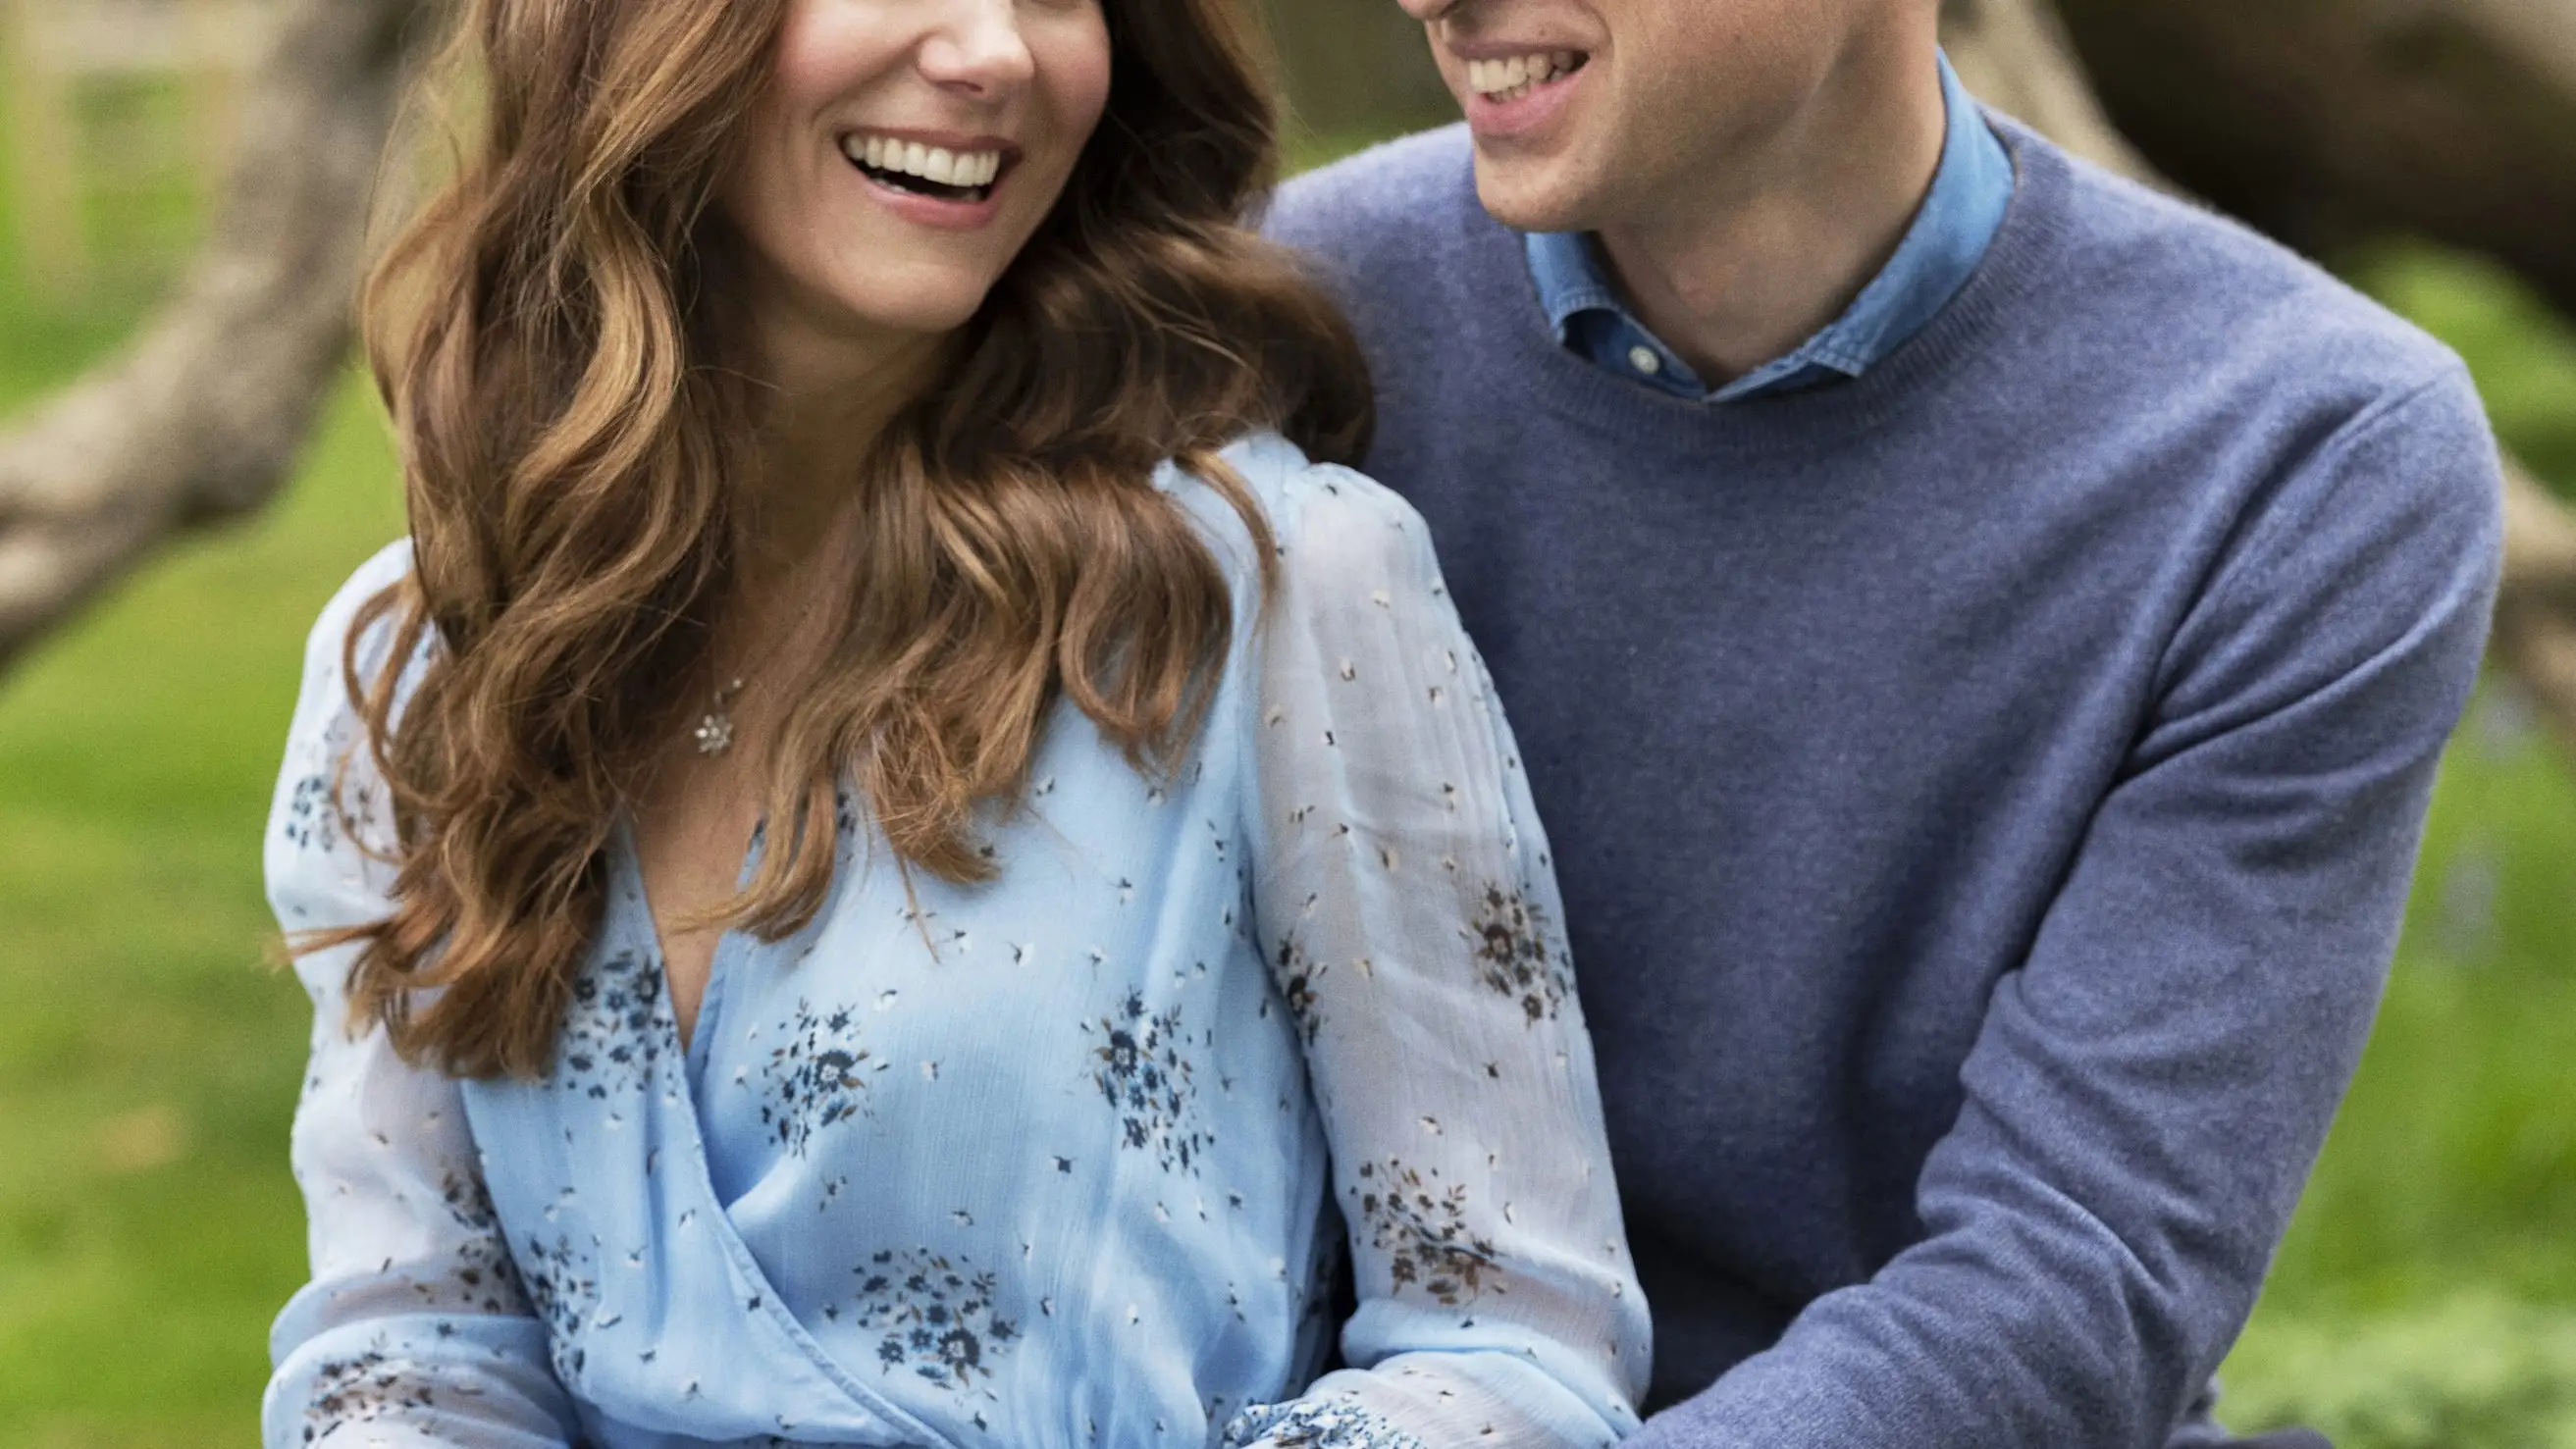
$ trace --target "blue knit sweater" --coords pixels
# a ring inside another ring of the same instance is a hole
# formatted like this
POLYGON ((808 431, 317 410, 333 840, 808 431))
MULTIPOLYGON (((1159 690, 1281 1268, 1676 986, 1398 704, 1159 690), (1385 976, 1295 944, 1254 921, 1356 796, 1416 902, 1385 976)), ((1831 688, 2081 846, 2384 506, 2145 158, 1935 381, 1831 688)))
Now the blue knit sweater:
POLYGON ((1718 409, 1630 385, 1558 348, 1539 309, 1518 239, 1478 209, 1465 136, 1454 128, 1385 147, 1289 186, 1270 230, 1320 253, 1378 368, 1384 425, 1369 468, 1428 516, 1455 596, 1507 702, 1556 854, 1634 1247, 1657 1323, 1652 1449, 2081 1449, 2203 1442, 2206 1384, 2245 1320, 2367 1033, 2389 964, 2437 755, 2473 684, 2496 586, 2501 532, 2496 453, 2470 382, 2442 347, 2252 233, 2104 175, 2002 122, 2021 180, 2012 211, 1976 278, 1925 331, 1859 380, 1718 409))

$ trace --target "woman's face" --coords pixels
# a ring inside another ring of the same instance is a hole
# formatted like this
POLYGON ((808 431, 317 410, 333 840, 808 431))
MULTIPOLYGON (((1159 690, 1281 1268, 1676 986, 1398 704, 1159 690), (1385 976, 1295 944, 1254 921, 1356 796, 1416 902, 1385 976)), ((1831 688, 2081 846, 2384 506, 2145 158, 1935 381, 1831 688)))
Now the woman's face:
POLYGON ((783 334, 866 343, 894 334, 938 334, 967 322, 1052 208, 1103 112, 1111 79, 1111 45, 1099 0, 789 0, 768 89, 748 119, 720 202, 750 245, 754 313, 773 346, 787 343, 783 334))

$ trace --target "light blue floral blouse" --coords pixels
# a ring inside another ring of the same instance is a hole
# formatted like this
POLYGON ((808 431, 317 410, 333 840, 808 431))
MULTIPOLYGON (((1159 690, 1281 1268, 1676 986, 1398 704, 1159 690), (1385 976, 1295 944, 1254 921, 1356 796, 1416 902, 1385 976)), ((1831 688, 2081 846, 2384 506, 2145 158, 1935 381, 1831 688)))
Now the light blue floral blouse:
MULTIPOLYGON (((292 1155, 308 1203, 313 1277, 276 1323, 265 1442, 282 1446, 905 1445, 926 1449, 1468 1449, 1607 1445, 1632 1428, 1649 1365, 1647 1309, 1627 1256, 1551 869, 1507 729, 1443 589, 1422 521, 1383 488, 1263 437, 1228 451, 1278 531, 1280 591, 1264 611, 1248 533, 1208 486, 1167 469, 1160 482, 1200 522, 1236 587, 1236 640, 1201 740, 1169 780, 1140 776, 1069 706, 1049 721, 1025 810, 988 828, 1002 874, 979 888, 917 880, 917 905, 861 811, 844 809, 841 869, 821 917, 789 940, 723 939, 692 1040, 682 1050, 631 848, 617 848, 610 904, 543 1081, 457 1081, 401 1063, 379 1028, 345 1030, 346 950, 300 960, 317 1018, 292 1155), (1329 1281, 1347 1247, 1359 1308, 1328 1325, 1329 1281), (1335 1326, 1347 1368, 1315 1378, 1335 1326)), ((272 903, 290 933, 381 917, 390 872, 355 843, 387 829, 342 683, 341 650, 356 605, 409 567, 399 544, 354 577, 316 626, 265 853, 272 903)), ((382 634, 361 642, 360 668, 384 668, 382 634)))

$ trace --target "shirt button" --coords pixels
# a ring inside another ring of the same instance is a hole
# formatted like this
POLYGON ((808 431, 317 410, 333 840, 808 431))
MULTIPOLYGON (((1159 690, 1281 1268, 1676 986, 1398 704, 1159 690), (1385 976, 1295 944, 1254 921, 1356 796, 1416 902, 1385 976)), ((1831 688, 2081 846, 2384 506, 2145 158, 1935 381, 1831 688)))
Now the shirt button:
POLYGON ((1628 362, 1639 373, 1649 377, 1658 376, 1662 370, 1661 358, 1650 348, 1642 344, 1632 348, 1628 354, 1628 362))

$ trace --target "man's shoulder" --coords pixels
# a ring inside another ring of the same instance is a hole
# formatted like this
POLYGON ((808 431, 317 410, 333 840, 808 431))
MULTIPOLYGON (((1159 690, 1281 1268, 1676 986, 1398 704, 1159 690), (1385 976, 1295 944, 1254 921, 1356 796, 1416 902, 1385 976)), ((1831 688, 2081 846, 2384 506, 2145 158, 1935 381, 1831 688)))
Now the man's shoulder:
POLYGON ((1386 142, 1288 181, 1277 193, 1264 219, 1263 230, 1273 239, 1333 258, 1351 258, 1361 254, 1414 251, 1441 232, 1455 229, 1462 210, 1484 215, 1473 206, 1472 149, 1463 123, 1386 142))
MULTIPOLYGON (((2134 421, 2204 458, 2233 457, 2239 470, 2232 481, 2205 475, 2197 486, 2231 490, 2249 506, 2296 518, 2334 501, 2348 525, 2406 537, 2403 549, 2443 563, 2484 556, 2498 504, 2496 451, 2477 390, 2460 358, 2443 343, 2315 264, 2232 219, 2052 151, 2024 153, 2065 180, 2059 272, 2049 292, 2063 311, 2042 365, 2082 393, 2075 412, 2123 427, 2134 421)), ((2053 382, 2040 396, 2063 405, 2067 384, 2053 382)))
POLYGON ((2054 218, 2062 267, 2056 292, 2080 330, 2134 358, 2160 366, 2177 382, 2204 383, 2230 377, 2356 402, 2414 389, 2460 368, 2456 356, 2440 342, 2311 261, 2233 219, 2070 155, 2008 123, 2007 135, 2026 168, 2056 169, 2063 184, 2054 218))

